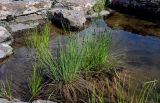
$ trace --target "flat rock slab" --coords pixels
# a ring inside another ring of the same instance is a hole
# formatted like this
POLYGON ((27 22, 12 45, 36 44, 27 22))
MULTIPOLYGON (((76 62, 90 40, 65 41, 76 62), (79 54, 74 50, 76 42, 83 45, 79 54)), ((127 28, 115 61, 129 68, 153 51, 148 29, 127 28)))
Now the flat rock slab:
POLYGON ((55 0, 58 2, 55 2, 54 8, 57 7, 61 8, 65 8, 73 10, 82 11, 86 12, 90 9, 96 4, 96 0, 55 0))
POLYGON ((52 3, 50 0, 18 0, 20 1, 14 0, 0 0, 0 19, 7 19, 8 14, 9 15, 16 16, 25 15, 37 12, 37 11, 50 8, 52 3))

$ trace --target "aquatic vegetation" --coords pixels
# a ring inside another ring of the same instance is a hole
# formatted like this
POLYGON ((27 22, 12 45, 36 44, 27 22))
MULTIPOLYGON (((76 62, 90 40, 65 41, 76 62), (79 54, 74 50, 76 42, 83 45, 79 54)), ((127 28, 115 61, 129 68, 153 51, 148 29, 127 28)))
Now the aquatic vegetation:
MULTIPOLYGON (((108 32, 101 33, 99 36, 92 34, 90 36, 80 37, 79 35, 72 37, 67 38, 67 43, 63 45, 60 41, 59 43, 56 56, 51 53, 48 47, 49 45, 49 30, 47 26, 47 24, 44 28, 43 32, 39 35, 38 32, 34 31, 32 35, 28 40, 30 45, 35 48, 37 56, 38 63, 39 63, 44 74, 54 81, 54 85, 59 88, 59 85, 62 84, 61 88, 65 98, 70 98, 71 101, 71 97, 72 97, 76 98, 76 94, 73 96, 70 94, 75 93, 77 92, 75 91, 83 92, 87 89, 91 88, 91 86, 89 86, 89 82, 87 82, 81 75, 81 71, 83 70, 87 70, 88 68, 88 71, 93 69, 93 67, 95 71, 96 66, 102 65, 107 63, 108 57, 108 51, 109 39, 108 32), (82 89, 80 91, 79 87, 80 88, 82 89), (73 92, 68 92, 71 91, 73 92)), ((35 78, 35 74, 33 74, 33 80, 35 78)), ((39 86, 39 81, 38 84, 39 86)), ((34 86, 33 89, 35 88, 34 86)))
POLYGON ((103 65, 103 64, 107 64, 107 62, 109 59, 109 47, 110 39, 109 34, 106 30, 106 32, 104 32, 98 35, 99 36, 95 35, 91 35, 87 37, 86 36, 83 40, 84 45, 83 43, 84 46, 83 47, 85 53, 83 57, 84 58, 83 61, 83 65, 84 69, 87 69, 85 70, 90 69, 88 70, 94 69, 95 71, 96 67, 96 66, 103 65))
POLYGON ((105 0, 96 0, 96 4, 93 8, 95 11, 99 13, 100 12, 103 10, 104 10, 106 2, 108 1, 105 0))
MULTIPOLYGON (((125 86, 124 88, 123 86, 121 90, 118 86, 117 89, 117 95, 118 99, 117 102, 120 103, 129 103, 127 102, 132 103, 147 103, 151 102, 158 103, 158 99, 160 98, 157 98, 157 93, 153 90, 156 90, 157 81, 155 80, 156 81, 151 81, 145 82, 140 90, 137 90, 136 86, 134 92, 130 93, 131 92, 125 92, 125 86), (122 90, 123 89, 123 92, 122 90)), ((129 87, 128 88, 129 90, 129 87)))
MULTIPOLYGON (((98 35, 94 34, 87 35, 83 37, 79 35, 73 36, 68 36, 66 44, 62 44, 59 40, 58 48, 56 51, 57 55, 53 55, 49 49, 49 27, 45 26, 43 31, 39 36, 38 32, 33 32, 33 34, 29 40, 31 47, 34 47, 36 52, 37 57, 37 61, 40 66, 42 73, 52 80, 47 84, 49 86, 50 94, 48 98, 50 99, 51 97, 60 98, 63 100, 69 101, 73 103, 77 102, 80 100, 85 100, 84 98, 87 97, 87 91, 89 91, 89 98, 88 103, 104 103, 104 97, 108 98, 112 101, 120 103, 127 103, 128 101, 131 103, 137 102, 138 103, 147 103, 150 97, 149 93, 153 90, 157 82, 153 81, 145 83, 144 87, 139 94, 135 93, 132 95, 126 94, 129 93, 125 91, 126 86, 125 81, 121 81, 114 70, 117 64, 114 59, 110 60, 109 51, 110 36, 108 32, 103 32, 98 35), (82 98, 78 98, 81 96, 82 98)), ((40 83, 41 79, 40 74, 36 74, 34 69, 30 83, 30 90, 33 96, 35 96, 40 87, 40 83)), ((42 88, 45 89, 47 88, 42 88)))
POLYGON ((4 81, 1 81, 0 86, 0 96, 7 99, 12 100, 13 99, 12 94, 12 84, 11 80, 10 80, 6 78, 6 79, 5 83, 4 81))
POLYGON ((37 94, 41 88, 41 84, 42 78, 40 73, 38 69, 37 71, 38 66, 34 65, 33 66, 33 71, 31 79, 29 79, 29 86, 28 84, 31 96, 31 99, 33 99, 37 94))

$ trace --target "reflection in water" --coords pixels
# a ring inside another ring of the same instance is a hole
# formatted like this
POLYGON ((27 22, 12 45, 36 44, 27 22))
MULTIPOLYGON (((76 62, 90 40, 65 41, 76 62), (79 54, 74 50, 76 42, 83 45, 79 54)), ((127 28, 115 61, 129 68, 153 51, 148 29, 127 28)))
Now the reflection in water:
POLYGON ((108 25, 109 26, 115 29, 123 30, 127 30, 131 32, 134 32, 139 34, 148 35, 153 35, 160 36, 160 21, 156 20, 158 21, 151 22, 153 21, 148 21, 132 16, 129 15, 116 12, 114 13, 109 17, 106 17, 105 19, 108 25))
POLYGON ((131 70, 132 71, 131 75, 132 75, 135 77, 139 77, 139 80, 148 79, 152 80, 155 79, 159 79, 160 81, 159 73, 160 75, 160 39, 156 37, 152 36, 145 36, 130 32, 123 30, 114 30, 107 26, 107 25, 104 20, 99 20, 92 24, 95 24, 85 30, 80 33, 85 34, 86 31, 91 33, 92 32, 96 31, 97 33, 101 31, 102 32, 106 30, 109 30, 111 33, 112 40, 110 52, 112 56, 113 54, 114 56, 119 58, 121 62, 126 68, 131 70), (132 72, 134 71, 135 73, 132 72))

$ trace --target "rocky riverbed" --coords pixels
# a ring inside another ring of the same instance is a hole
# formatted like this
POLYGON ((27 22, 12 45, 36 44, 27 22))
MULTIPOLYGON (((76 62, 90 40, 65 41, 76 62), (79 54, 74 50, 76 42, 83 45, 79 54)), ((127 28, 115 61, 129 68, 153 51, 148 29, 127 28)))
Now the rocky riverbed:
MULTIPOLYGON (((87 20, 87 18, 91 17, 95 17, 96 15, 95 13, 88 15, 87 12, 92 9, 92 7, 96 4, 96 0, 1 0, 0 3, 0 46, 1 48, 0 53, 0 57, 1 59, 6 57, 12 54, 13 53, 13 49, 10 45, 12 44, 14 35, 11 35, 15 32, 35 28, 39 25, 41 25, 47 20, 45 19, 49 19, 54 23, 58 25, 62 23, 63 21, 64 25, 66 23, 70 26, 78 29, 83 28, 87 20)), ((104 15, 108 15, 109 13, 108 11, 104 11, 100 14, 104 15)))
MULTIPOLYGON (((14 86, 17 90, 13 92, 18 96, 15 96, 20 98, 27 99, 24 97, 27 93, 19 93, 23 91, 20 85, 16 85, 19 84, 25 87, 27 79, 26 79, 31 73, 32 63, 35 61, 30 57, 33 57, 32 50, 23 45, 20 47, 13 47, 16 45, 21 45, 17 43, 17 40, 21 40, 18 42, 24 42, 24 39, 21 39, 21 36, 27 36, 21 31, 29 30, 35 28, 44 24, 47 20, 51 21, 53 25, 57 26, 63 22, 64 24, 68 25, 75 30, 81 30, 80 33, 83 34, 87 31, 92 32, 97 32, 107 30, 113 31, 113 38, 117 44, 121 49, 116 51, 122 51, 126 53, 128 57, 124 59, 125 63, 131 67, 145 67, 150 68, 149 64, 152 64, 158 72, 157 68, 159 67, 158 61, 159 53, 158 55, 159 49, 159 39, 154 37, 148 37, 148 38, 134 34, 137 33, 141 34, 154 35, 159 36, 159 27, 157 23, 146 22, 142 20, 136 19, 136 24, 133 23, 129 16, 123 17, 118 19, 119 14, 117 18, 116 14, 110 15, 113 10, 102 10, 99 14, 91 9, 96 5, 96 0, 0 0, 0 59, 2 62, 5 58, 10 57, 7 61, 0 66, 0 77, 4 79, 5 75, 10 75, 10 73, 15 73, 13 78, 15 81, 14 86), (102 16, 106 16, 106 20, 107 24, 102 19, 95 23, 99 27, 95 27, 94 23, 86 29, 86 24, 87 20, 98 16, 98 15, 102 16), (134 29, 133 26, 135 27, 141 21, 143 26, 138 27, 139 29, 134 29), (153 28, 148 28, 149 32, 147 32, 145 28, 149 24, 153 28), (126 28, 133 30, 129 32, 125 32, 126 28), (120 20, 125 21, 126 24, 120 22, 120 20), (141 46, 138 48, 137 42, 141 46), (150 45, 154 43, 154 48, 150 45), (108 17, 109 14, 111 17, 109 20, 108 17), (154 26, 157 27, 155 32, 154 26), (154 62, 150 60, 154 58, 154 62), (89 31, 93 29, 96 31, 89 31), (147 25, 143 25, 144 22, 147 25), (132 24, 131 28, 129 24, 132 24), (143 32, 141 29, 143 27, 143 32), (129 33, 133 31, 134 33, 129 33), (18 33, 18 38, 16 37, 18 33), (12 56, 10 55, 15 54, 12 56), (147 44, 147 46, 144 45, 147 44), (149 50, 146 49, 149 48, 149 50)), ((159 15, 159 0, 155 1, 151 0, 147 1, 143 0, 138 1, 136 0, 111 0, 111 6, 118 8, 118 7, 127 8, 132 11, 135 6, 138 10, 145 11, 148 13, 159 15)), ((18 100, 13 101, 9 101, 5 99, 0 99, 0 103, 28 103, 26 102, 22 102, 18 100)), ((39 101, 33 101, 33 103, 53 103, 55 102, 37 100, 39 101)), ((56 27, 54 27, 51 35, 58 34, 56 27)), ((54 50, 55 43, 53 38, 51 48, 54 50)))

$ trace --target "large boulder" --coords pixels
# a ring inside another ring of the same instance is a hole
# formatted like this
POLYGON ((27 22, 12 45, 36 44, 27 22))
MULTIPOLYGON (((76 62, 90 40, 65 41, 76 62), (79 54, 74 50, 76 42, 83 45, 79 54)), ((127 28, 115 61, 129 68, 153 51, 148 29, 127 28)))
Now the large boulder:
POLYGON ((86 16, 85 16, 87 12, 88 11, 96 4, 96 0, 55 0, 53 3, 52 7, 53 9, 49 11, 49 18, 51 18, 51 20, 56 22, 57 23, 58 21, 58 24, 62 24, 63 23, 64 27, 67 23, 67 27, 69 26, 73 28, 79 29, 83 27, 84 27, 84 25, 86 21, 86 16))
POLYGON ((134 12, 140 13, 151 16, 155 16, 154 14, 160 15, 160 0, 111 0, 111 6, 115 8, 124 8, 123 10, 131 11, 131 10, 133 11, 134 9, 134 12))
POLYGON ((49 15, 51 16, 49 16, 51 20, 60 24, 60 23, 64 23, 62 24, 67 25, 74 28, 81 28, 83 27, 85 22, 86 22, 86 19, 83 11, 72 10, 62 9, 56 8, 58 9, 53 9, 49 11, 49 15))

